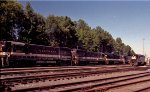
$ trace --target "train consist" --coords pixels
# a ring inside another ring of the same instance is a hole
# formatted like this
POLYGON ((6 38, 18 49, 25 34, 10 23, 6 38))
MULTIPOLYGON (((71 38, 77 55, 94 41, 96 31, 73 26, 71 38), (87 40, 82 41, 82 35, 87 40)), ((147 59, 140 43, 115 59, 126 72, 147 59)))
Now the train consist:
MULTIPOLYGON (((93 52, 89 52, 84 50, 76 49, 72 49, 65 47, 55 47, 40 45, 32 44, 28 44, 20 42, 10 41, 0 41, 0 55, 1 67, 10 66, 14 67, 15 66, 23 66, 42 65, 78 65, 99 64, 125 64, 126 60, 127 62, 130 61, 123 56, 119 56, 111 53, 93 52)), ((141 62, 143 62, 142 60, 141 62)))

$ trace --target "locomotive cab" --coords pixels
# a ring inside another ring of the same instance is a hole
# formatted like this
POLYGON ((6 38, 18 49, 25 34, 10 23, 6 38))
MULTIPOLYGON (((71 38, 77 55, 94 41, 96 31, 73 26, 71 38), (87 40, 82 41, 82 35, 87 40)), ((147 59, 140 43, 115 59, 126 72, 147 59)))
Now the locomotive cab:
POLYGON ((10 49, 9 47, 10 43, 7 43, 3 41, 1 41, 0 44, 0 63, 1 61, 0 67, 4 67, 9 66, 8 58, 10 55, 10 53, 9 53, 11 49, 11 47, 10 49), (9 48, 9 50, 7 50, 8 48, 9 48))
POLYGON ((144 55, 136 54, 137 55, 132 55, 134 56, 130 57, 130 62, 129 60, 130 65, 134 66, 145 65, 146 64, 145 60, 145 56, 144 55))
POLYGON ((136 59, 137 65, 145 65, 146 64, 145 60, 145 56, 143 55, 137 55, 137 61, 136 59))
MULTIPOLYGON (((21 42, 9 41, 1 41, 0 45, 1 43, 0 49, 1 47, 1 55, 0 53, 1 61, 1 66, 4 67, 11 65, 12 65, 13 61, 16 60, 18 54, 24 54, 24 49, 23 51, 24 47, 25 44, 21 42)), ((18 59, 19 61, 19 58, 18 59)))

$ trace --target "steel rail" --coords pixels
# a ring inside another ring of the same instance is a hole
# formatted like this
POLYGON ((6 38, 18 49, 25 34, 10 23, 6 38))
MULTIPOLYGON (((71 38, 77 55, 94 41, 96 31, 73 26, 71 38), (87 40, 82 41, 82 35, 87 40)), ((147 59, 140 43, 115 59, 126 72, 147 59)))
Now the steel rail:
POLYGON ((103 83, 87 86, 83 88, 68 89, 60 90, 64 92, 67 91, 68 92, 82 89, 87 88, 96 87, 102 85, 106 85, 107 84, 119 82, 127 80, 129 80, 142 77, 147 76, 149 76, 150 74, 148 71, 147 73, 143 74, 130 75, 115 77, 107 78, 95 80, 85 81, 78 82, 65 84, 54 85, 50 86, 37 87, 25 89, 13 90, 14 91, 27 91, 40 90, 38 89, 42 90, 41 89, 56 88, 64 87, 69 86, 69 87, 73 85, 80 85, 84 83, 85 85, 85 83, 94 82, 105 80, 106 82, 106 80, 110 80, 118 78, 127 77, 133 77, 131 78, 127 78, 114 81, 110 82, 103 83))
POLYGON ((2 78, 0 79, 1 83, 6 82, 4 83, 15 82, 19 81, 17 82, 30 80, 41 79, 56 78, 64 77, 71 76, 78 76, 79 74, 83 75, 92 74, 99 74, 113 72, 124 71, 131 70, 131 68, 127 68, 125 69, 119 69, 115 70, 117 69, 113 70, 112 69, 102 70, 98 70, 90 71, 86 71, 80 72, 82 71, 77 72, 69 73, 71 72, 65 73, 59 73, 47 74, 43 75, 43 74, 36 76, 37 75, 25 76, 18 77, 6 78, 2 78))

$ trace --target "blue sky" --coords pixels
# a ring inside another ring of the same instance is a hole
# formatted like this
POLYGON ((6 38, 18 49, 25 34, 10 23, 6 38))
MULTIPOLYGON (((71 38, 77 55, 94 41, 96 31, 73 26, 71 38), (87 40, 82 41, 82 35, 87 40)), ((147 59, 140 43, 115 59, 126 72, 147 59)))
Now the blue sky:
MULTIPOLYGON (((121 37, 122 41, 126 44, 130 45, 136 53, 140 53, 143 54, 143 50, 142 39, 145 38, 144 42, 145 52, 149 57, 150 55, 150 7, 150 1, 102 1, 86 1, 81 1, 34 1, 30 1, 32 6, 35 11, 47 17, 49 14, 59 16, 68 16, 73 20, 77 20, 82 19, 86 21, 86 23, 93 28, 97 26, 100 26, 107 31, 111 33, 114 38, 119 37, 121 37)), ((24 7, 27 1, 19 1, 24 7)))

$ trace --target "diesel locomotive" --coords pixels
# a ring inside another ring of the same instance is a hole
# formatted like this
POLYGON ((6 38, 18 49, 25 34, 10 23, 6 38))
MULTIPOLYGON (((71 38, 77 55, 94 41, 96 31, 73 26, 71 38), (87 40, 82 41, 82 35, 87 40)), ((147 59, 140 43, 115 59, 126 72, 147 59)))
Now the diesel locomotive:
POLYGON ((94 52, 90 52, 85 50, 77 49, 73 49, 65 47, 54 47, 41 45, 31 44, 27 44, 22 42, 10 41, 0 41, 0 57, 1 67, 8 67, 6 66, 13 67, 29 66, 38 65, 85 65, 94 64, 98 65, 99 64, 125 64, 125 60, 124 56, 121 56, 110 53, 94 52))

